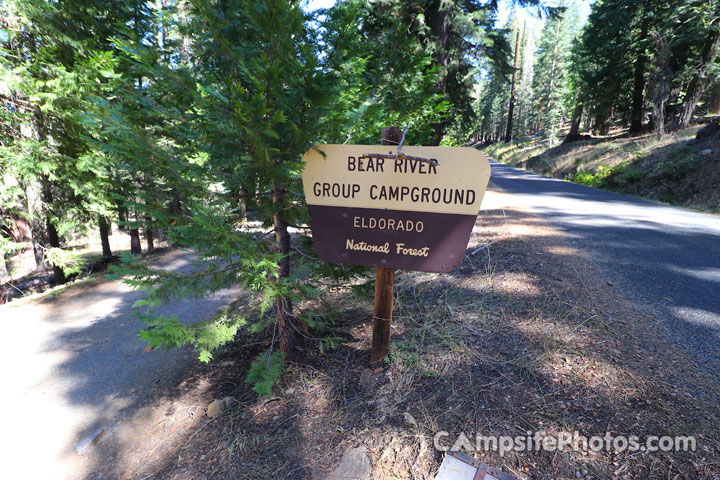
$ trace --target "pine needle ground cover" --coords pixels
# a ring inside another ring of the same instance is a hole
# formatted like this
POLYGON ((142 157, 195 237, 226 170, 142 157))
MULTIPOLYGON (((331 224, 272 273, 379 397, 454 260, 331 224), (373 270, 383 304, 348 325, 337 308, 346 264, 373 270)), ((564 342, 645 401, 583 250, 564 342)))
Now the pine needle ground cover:
POLYGON ((371 337, 372 285, 359 281, 352 285, 328 285, 323 294, 302 307, 324 312, 329 327, 300 334, 295 356, 289 361, 285 375, 268 396, 259 397, 244 380, 258 354, 267 348, 269 340, 257 339, 256 346, 230 347, 198 372, 205 400, 233 396, 238 402, 218 418, 197 417, 178 447, 165 451, 149 472, 159 478, 320 479, 337 466, 344 451, 357 445, 365 448, 372 460, 375 479, 431 479, 444 456, 433 447, 433 436, 444 430, 453 438, 463 431, 470 439, 477 435, 523 435, 529 431, 578 431, 583 435, 694 435, 698 441, 695 452, 509 452, 481 451, 469 453, 522 479, 578 478, 611 479, 716 479, 720 473, 720 386, 716 378, 699 369, 663 335, 655 320, 638 312, 620 297, 561 233, 546 226, 540 219, 520 210, 482 211, 462 265, 449 276, 402 271, 396 278, 392 349, 383 369, 368 369, 371 337))

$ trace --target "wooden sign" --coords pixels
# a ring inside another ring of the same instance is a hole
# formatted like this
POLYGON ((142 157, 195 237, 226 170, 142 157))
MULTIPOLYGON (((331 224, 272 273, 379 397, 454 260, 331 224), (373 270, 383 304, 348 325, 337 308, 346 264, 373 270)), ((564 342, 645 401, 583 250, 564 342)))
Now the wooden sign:
POLYGON ((320 257, 330 262, 433 272, 448 272, 458 266, 462 259, 490 177, 489 162, 478 150, 471 148, 427 147, 403 147, 404 157, 380 158, 396 156, 397 149, 388 145, 317 145, 304 154, 303 186, 311 218, 315 248, 320 257))

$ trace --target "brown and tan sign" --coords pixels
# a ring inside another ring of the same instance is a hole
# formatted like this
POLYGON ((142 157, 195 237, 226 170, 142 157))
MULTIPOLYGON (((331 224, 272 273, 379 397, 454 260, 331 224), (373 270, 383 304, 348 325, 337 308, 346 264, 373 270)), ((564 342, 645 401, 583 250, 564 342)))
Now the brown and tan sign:
POLYGON ((385 145, 317 145, 304 154, 303 186, 312 222, 312 230, 316 251, 320 257, 331 262, 434 272, 447 272, 455 268, 462 259, 490 177, 490 167, 486 158, 476 149, 440 147, 402 147, 406 156, 429 159, 437 164, 402 157, 382 158, 370 156, 374 154, 395 155, 395 148, 385 145))

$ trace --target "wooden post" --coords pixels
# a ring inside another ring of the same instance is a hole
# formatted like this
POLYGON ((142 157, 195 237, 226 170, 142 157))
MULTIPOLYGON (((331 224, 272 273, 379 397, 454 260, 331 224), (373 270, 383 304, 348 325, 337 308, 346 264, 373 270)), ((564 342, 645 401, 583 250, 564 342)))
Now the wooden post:
MULTIPOLYGON (((376 279, 373 318, 373 330, 371 360, 371 367, 375 368, 381 365, 383 360, 388 353, 390 344, 394 275, 394 269, 381 267, 376 267, 376 279)), ((397 145, 401 141, 402 135, 402 129, 397 127, 388 127, 382 129, 382 134, 381 143, 384 145, 397 145)))
MULTIPOLYGON (((515 103, 515 97, 517 76, 519 57, 520 35, 520 31, 518 28, 516 35, 516 40, 514 62, 514 69, 512 79, 510 98, 509 105, 507 128, 504 141, 507 143, 511 142, 512 138, 513 120, 513 115, 515 103)), ((550 88, 552 89, 552 83, 550 88)))

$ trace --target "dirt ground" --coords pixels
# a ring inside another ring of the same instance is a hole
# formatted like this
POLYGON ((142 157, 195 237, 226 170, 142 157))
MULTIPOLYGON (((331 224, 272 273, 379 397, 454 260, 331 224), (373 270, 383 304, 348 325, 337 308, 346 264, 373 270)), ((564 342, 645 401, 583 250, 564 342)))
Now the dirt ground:
MULTIPOLYGON (((27 241, 19 251, 9 259, 9 276, 0 283, 0 305, 6 302, 15 301, 23 296, 26 300, 54 289, 63 289, 54 284, 53 279, 52 269, 42 270, 37 270, 31 241, 27 241)), ((103 262, 102 249, 99 236, 95 231, 88 234, 66 239, 63 247, 79 256, 84 265, 83 271, 78 275, 71 277, 70 283, 87 280, 93 275, 104 272, 108 265, 103 262)), ((118 229, 117 225, 113 225, 108 239, 112 253, 117 256, 130 250, 130 235, 126 232, 118 229)), ((156 254, 168 249, 168 245, 162 238, 156 235, 154 245, 156 254)), ((147 244, 143 233, 141 242, 143 252, 147 254, 147 244)))
POLYGON ((128 478, 197 479, 324 479, 349 447, 364 446, 371 458, 374 479, 432 479, 444 455, 433 447, 436 432, 447 431, 449 444, 459 435, 524 435, 528 432, 576 431, 588 437, 596 435, 678 436, 696 436, 697 450, 688 452, 608 451, 526 451, 520 452, 474 451, 470 454, 521 479, 720 479, 720 386, 671 345, 653 319, 637 312, 560 233, 533 215, 518 210, 481 211, 462 265, 449 275, 397 272, 392 347, 386 367, 368 370, 371 333, 372 284, 363 279, 350 286, 328 287, 324 296, 300 307, 321 311, 334 322, 330 328, 303 336, 281 384, 270 398, 258 398, 244 381, 252 359, 267 346, 262 339, 249 339, 220 354, 209 367, 197 369, 188 385, 204 385, 191 397, 194 408, 178 409, 176 414, 194 417, 166 446, 154 449, 152 464, 128 472, 128 478), (219 417, 208 419, 196 406, 230 395, 238 402, 219 417), (329 351, 327 338, 345 339, 329 351))

